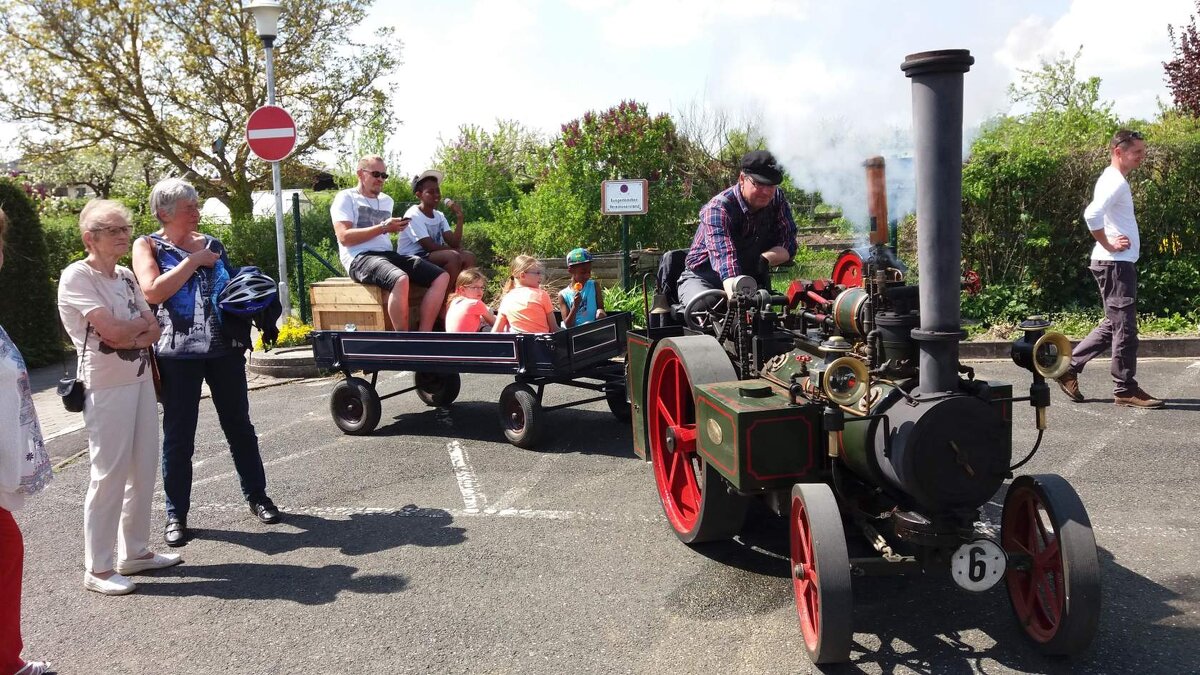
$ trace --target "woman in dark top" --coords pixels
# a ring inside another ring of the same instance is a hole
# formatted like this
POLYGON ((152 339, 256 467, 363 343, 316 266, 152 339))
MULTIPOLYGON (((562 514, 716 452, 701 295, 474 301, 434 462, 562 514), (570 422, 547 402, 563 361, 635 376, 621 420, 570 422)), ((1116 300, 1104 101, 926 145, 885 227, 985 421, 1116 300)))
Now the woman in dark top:
POLYGON ((233 273, 221 241, 196 231, 199 223, 198 195, 194 187, 179 179, 165 179, 153 187, 149 206, 162 226, 158 232, 138 239, 133 246, 133 268, 147 301, 157 306, 156 317, 163 332, 155 349, 160 370, 163 411, 163 450, 162 467, 167 519, 163 538, 169 546, 183 546, 191 538, 188 523, 196 429, 202 382, 207 383, 250 510, 260 521, 270 524, 280 521, 280 513, 265 492, 266 481, 255 429, 250 421, 244 351, 231 345, 222 330, 216 299, 233 273))

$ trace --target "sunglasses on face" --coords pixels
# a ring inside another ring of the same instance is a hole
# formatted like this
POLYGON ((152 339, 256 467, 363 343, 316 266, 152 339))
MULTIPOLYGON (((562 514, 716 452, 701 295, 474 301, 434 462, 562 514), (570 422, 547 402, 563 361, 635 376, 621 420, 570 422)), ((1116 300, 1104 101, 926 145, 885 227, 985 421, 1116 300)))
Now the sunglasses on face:
POLYGON ((364 169, 363 171, 369 175, 374 178, 386 180, 389 176, 387 172, 371 170, 369 171, 364 169))
POLYGON ((125 226, 113 226, 93 228, 89 228, 89 231, 95 233, 103 233, 111 236, 124 235, 129 235, 132 231, 132 227, 127 225, 125 226))

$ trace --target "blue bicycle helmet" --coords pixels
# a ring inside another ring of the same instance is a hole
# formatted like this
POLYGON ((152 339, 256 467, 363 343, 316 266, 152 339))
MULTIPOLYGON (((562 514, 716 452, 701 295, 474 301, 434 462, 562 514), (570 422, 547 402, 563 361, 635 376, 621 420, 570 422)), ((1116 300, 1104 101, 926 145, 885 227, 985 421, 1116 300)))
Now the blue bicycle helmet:
POLYGON ((275 281, 262 273, 257 267, 249 266, 240 269, 230 280, 218 297, 220 309, 239 316, 248 317, 256 315, 275 300, 278 293, 275 281))

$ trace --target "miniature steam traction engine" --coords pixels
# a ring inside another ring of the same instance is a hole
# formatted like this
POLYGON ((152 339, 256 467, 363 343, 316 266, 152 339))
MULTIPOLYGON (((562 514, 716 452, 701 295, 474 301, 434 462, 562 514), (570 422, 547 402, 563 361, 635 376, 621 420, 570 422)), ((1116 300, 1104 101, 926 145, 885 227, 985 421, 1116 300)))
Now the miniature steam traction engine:
POLYGON ((961 588, 981 592, 1004 580, 1021 629, 1047 654, 1074 654, 1088 645, 1096 630, 1100 601, 1098 556, 1086 510, 1070 485, 1057 475, 1020 475, 1007 486, 998 538, 981 523, 981 509, 1029 457, 1013 466, 1011 430, 1014 403, 1026 401, 1033 407, 1040 445, 1050 393, 1045 379, 1059 376, 1068 365, 1070 343, 1037 317, 1022 324, 1024 334, 1012 347, 1013 360, 1033 374, 1028 396, 1014 397, 1011 384, 983 381, 959 361, 961 267, 961 147, 963 75, 975 61, 965 49, 911 54, 901 67, 913 83, 916 154, 919 286, 905 285, 903 265, 885 245, 886 211, 882 158, 867 161, 872 245, 842 254, 830 280, 794 281, 783 296, 749 285, 728 298, 724 290, 704 292, 683 306, 671 305, 670 288, 660 286, 646 330, 628 332, 628 389, 632 405, 635 452, 650 460, 665 514, 678 537, 687 544, 730 538, 743 528, 749 500, 757 497, 789 521, 791 566, 796 604, 806 648, 814 664, 848 660, 852 633, 851 576, 883 571, 946 571, 961 588), (873 555, 850 558, 846 532, 861 532, 873 555))

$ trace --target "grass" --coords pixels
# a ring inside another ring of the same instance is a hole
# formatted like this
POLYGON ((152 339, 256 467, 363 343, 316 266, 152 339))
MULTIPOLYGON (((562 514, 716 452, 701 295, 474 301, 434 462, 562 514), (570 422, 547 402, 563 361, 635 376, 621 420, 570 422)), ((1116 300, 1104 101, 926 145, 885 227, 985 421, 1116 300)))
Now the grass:
MULTIPOLYGON (((1138 332, 1140 337, 1194 337, 1200 334, 1200 318, 1176 314, 1166 317, 1161 317, 1149 314, 1143 314, 1138 316, 1138 332)), ((1088 311, 1067 311, 1049 314, 1048 319, 1053 322, 1052 329, 1060 331, 1072 339, 1081 339, 1100 323, 1103 317, 1099 309, 1088 311)), ((984 321, 967 327, 969 340, 1013 340, 1019 335, 1016 322, 1006 321, 984 321)))

